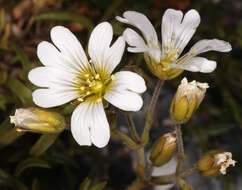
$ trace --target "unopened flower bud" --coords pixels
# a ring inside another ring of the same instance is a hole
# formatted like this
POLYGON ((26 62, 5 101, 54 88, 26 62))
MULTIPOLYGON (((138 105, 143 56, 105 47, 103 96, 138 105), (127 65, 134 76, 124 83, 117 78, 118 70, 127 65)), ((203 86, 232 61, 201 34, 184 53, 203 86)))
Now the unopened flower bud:
POLYGON ((180 85, 179 85, 176 93, 172 101, 171 107, 170 110, 170 114, 172 118, 175 122, 179 124, 186 123, 199 106, 203 99, 205 95, 206 89, 209 87, 207 83, 202 83, 194 81, 190 82, 188 82, 186 78, 183 78, 180 85))
POLYGON ((54 112, 52 112, 37 108, 25 108, 27 109, 19 108, 21 109, 16 109, 15 115, 14 116, 10 116, 10 122, 14 124, 19 131, 26 131, 40 133, 44 134, 47 133, 56 133, 60 132, 64 129, 65 125, 65 121, 63 117, 59 114, 54 112))
POLYGON ((211 151, 206 154, 203 158, 198 161, 197 166, 198 170, 199 170, 201 175, 206 176, 212 176, 210 177, 216 176, 222 174, 226 175, 226 170, 230 165, 235 166, 236 161, 232 160, 232 155, 230 152, 226 152, 219 150, 214 150, 216 151, 211 151))
POLYGON ((174 133, 167 133, 165 134, 157 140, 155 144, 152 149, 150 156, 150 160, 152 161, 153 165, 157 166, 161 166, 168 162, 172 157, 176 149, 176 137, 174 133))

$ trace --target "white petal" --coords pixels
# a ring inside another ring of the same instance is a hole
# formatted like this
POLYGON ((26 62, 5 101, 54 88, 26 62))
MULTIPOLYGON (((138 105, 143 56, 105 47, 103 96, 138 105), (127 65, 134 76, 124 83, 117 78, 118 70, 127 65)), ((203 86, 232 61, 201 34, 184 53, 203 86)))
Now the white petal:
POLYGON ((77 108, 74 111, 71 118, 71 131, 74 138, 79 145, 85 145, 89 146, 91 145, 90 128, 89 121, 92 121, 92 116, 90 112, 90 109, 89 104, 88 104, 84 102, 84 103, 79 104, 77 108))
POLYGON ((31 82, 37 86, 42 87, 51 87, 56 89, 60 87, 58 86, 63 86, 64 88, 67 86, 72 86, 72 83, 76 76, 77 75, 75 75, 71 73, 66 70, 60 68, 48 67, 38 67, 33 69, 29 72, 28 77, 31 82))
POLYGON ((106 93, 104 97, 106 100, 115 106, 123 110, 128 111, 136 111, 140 110, 143 104, 143 101, 140 95, 136 93, 141 93, 145 91, 146 89, 145 83, 143 79, 143 78, 136 74, 128 71, 122 71, 115 74, 113 82, 112 87, 109 92, 106 93))
POLYGON ((180 65, 176 64, 171 64, 170 63, 169 68, 176 68, 185 70, 193 72, 211 73, 212 72, 216 69, 217 63, 214 61, 209 60, 205 58, 199 57, 195 57, 191 58, 186 62, 185 63, 180 65))
POLYGON ((37 89, 32 93, 34 103, 39 106, 44 108, 48 108, 58 106, 64 104, 73 100, 77 98, 78 96, 78 94, 71 90, 65 89, 58 89, 60 90, 52 89, 37 89))
POLYGON ((117 107, 122 110, 127 111, 139 111, 141 108, 143 104, 143 100, 142 100, 141 96, 136 93, 125 90, 112 89, 106 94, 105 94, 104 98, 113 105, 117 107))
POLYGON ((91 127, 91 140, 94 145, 100 148, 101 148, 107 145, 109 141, 110 137, 110 133, 109 124, 106 117, 106 114, 105 114, 102 102, 98 102, 100 103, 94 103, 93 107, 92 116, 91 114, 93 122, 92 120, 93 125, 91 127))
POLYGON ((106 67, 110 74, 111 72, 112 74, 112 72, 120 62, 124 52, 125 46, 125 42, 123 38, 124 37, 119 37, 107 52, 107 56, 105 62, 106 67))
POLYGON ((133 30, 129 28, 128 28, 123 32, 123 36, 125 40, 129 45, 133 47, 146 49, 146 45, 144 41, 140 35, 136 32, 133 30))
POLYGON ((88 52, 94 64, 99 67, 105 67, 105 60, 108 54, 108 52, 110 48, 111 41, 113 36, 113 30, 111 25, 107 22, 102 22, 95 27, 91 34, 88 45, 88 52))
POLYGON ((174 32, 176 31, 180 28, 179 27, 182 20, 183 14, 181 11, 179 11, 172 9, 167 9, 164 14, 162 18, 161 32, 162 34, 162 46, 163 52, 166 46, 167 48, 169 44, 171 45, 172 43, 173 35, 177 34, 174 32))
POLYGON ((143 78, 137 74, 133 72, 127 71, 121 71, 116 73, 115 73, 114 77, 115 77, 114 81, 114 85, 117 85, 117 88, 125 90, 127 90, 138 93, 142 93, 146 91, 146 87, 145 82, 143 78))
POLYGON ((153 26, 147 17, 143 14, 139 13, 135 11, 125 11, 123 15, 124 18, 118 17, 116 17, 116 19, 123 23, 130 24, 138 28, 142 33, 146 40, 148 44, 154 46, 158 46, 158 40, 156 32, 153 26))
POLYGON ((80 67, 77 65, 70 59, 66 56, 59 52, 55 46, 48 42, 44 41, 40 43, 39 42, 37 49, 37 53, 38 57, 40 60, 45 66, 57 68, 64 69, 70 72, 74 73, 78 72, 79 69, 80 71, 80 67))
POLYGON ((71 127, 72 135, 79 145, 89 145, 89 147, 92 143, 97 147, 101 148, 107 145, 110 138, 110 131, 109 126, 104 110, 102 103, 102 102, 97 103, 85 102, 78 105, 78 106, 73 113, 71 120, 71 127))
POLYGON ((216 51, 223 52, 227 52, 231 51, 232 47, 231 47, 230 43, 226 42, 222 40, 214 39, 210 40, 204 39, 206 40, 201 40, 196 43, 191 49, 189 53, 193 56, 209 51, 216 51))
POLYGON ((195 32, 200 22, 200 17, 199 13, 195 10, 193 9, 187 12, 182 21, 183 13, 179 11, 172 9, 168 9, 165 13, 162 20, 162 48, 164 53, 170 45, 178 52, 179 55, 181 53, 195 32))
POLYGON ((62 26, 56 26, 52 28, 50 33, 51 35, 51 39, 56 46, 61 52, 64 56, 65 56, 74 64, 78 67, 83 68, 87 67, 88 63, 88 61, 85 53, 80 43, 73 33, 68 29, 62 26))

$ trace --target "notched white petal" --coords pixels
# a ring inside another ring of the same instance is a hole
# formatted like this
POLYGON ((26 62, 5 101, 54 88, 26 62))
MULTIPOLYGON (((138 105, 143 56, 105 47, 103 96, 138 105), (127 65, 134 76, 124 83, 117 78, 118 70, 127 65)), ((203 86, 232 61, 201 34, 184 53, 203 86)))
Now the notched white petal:
POLYGON ((92 116, 90 115, 89 106, 88 104, 84 103, 81 104, 80 103, 74 111, 71 118, 71 131, 74 138, 78 144, 82 146, 83 145, 91 146, 90 124, 89 126, 87 121, 92 120, 92 116))
POLYGON ((74 34, 68 29, 62 26, 56 26, 52 28, 50 33, 51 37, 51 39, 56 46, 61 52, 64 55, 70 59, 70 61, 77 65, 78 67, 83 68, 87 66, 88 65, 88 61, 85 53, 82 46, 74 34))
POLYGON ((127 90, 138 93, 142 93, 146 91, 146 87, 145 82, 143 78, 137 74, 133 72, 127 71, 122 71, 115 73, 114 78, 115 78, 113 82, 116 87, 116 88, 121 89, 127 90))
POLYGON ((93 144, 99 148, 103 148, 104 147, 108 144, 110 137, 110 133, 109 124, 106 117, 106 114, 105 114, 102 102, 97 102, 99 103, 94 103, 93 108, 92 115, 93 124, 90 129, 91 129, 91 140, 93 144))
POLYGON ((198 41, 191 49, 190 52, 193 56, 202 53, 209 51, 215 51, 224 52, 228 52, 232 50, 231 44, 227 42, 222 40, 214 39, 210 39, 212 40, 204 39, 206 40, 202 40, 198 41))
POLYGON ((138 48, 146 48, 146 47, 145 43, 143 39, 138 33, 133 30, 129 28, 128 28, 123 32, 123 36, 125 40, 128 44, 128 45, 138 48))
POLYGON ((149 20, 144 14, 134 11, 127 11, 123 13, 123 17, 125 18, 117 17, 115 18, 121 22, 132 25, 138 28, 142 33, 147 42, 151 47, 151 45, 158 46, 158 38, 155 30, 153 26, 149 20))
POLYGON ((104 65, 110 74, 112 73, 112 72, 120 62, 122 58, 124 52, 125 46, 125 42, 122 36, 120 36, 109 49, 105 58, 105 65, 104 65))
POLYGON ((65 89, 60 90, 62 89, 57 90, 53 89, 36 89, 32 94, 33 100, 35 104, 41 107, 45 108, 49 108, 57 106, 62 105, 75 99, 78 98, 78 94, 74 91, 68 91, 65 89))
POLYGON ((103 102, 94 103, 96 102, 85 102, 78 105, 78 106, 74 111, 71 120, 71 127, 72 135, 79 145, 86 145, 90 146, 92 143, 96 146, 100 148, 101 148, 107 145, 109 141, 110 137, 110 131, 109 126, 104 110, 102 103, 103 102))
POLYGON ((113 30, 111 24, 107 22, 102 22, 95 27, 91 34, 88 45, 88 52, 94 64, 100 67, 104 67, 105 60, 107 57, 113 35, 113 30))
POLYGON ((199 57, 195 57, 191 58, 186 62, 185 63, 180 65, 176 64, 171 64, 170 63, 169 68, 175 68, 189 71, 194 72, 210 73, 214 71, 216 69, 217 63, 214 61, 209 60, 205 58, 199 57))

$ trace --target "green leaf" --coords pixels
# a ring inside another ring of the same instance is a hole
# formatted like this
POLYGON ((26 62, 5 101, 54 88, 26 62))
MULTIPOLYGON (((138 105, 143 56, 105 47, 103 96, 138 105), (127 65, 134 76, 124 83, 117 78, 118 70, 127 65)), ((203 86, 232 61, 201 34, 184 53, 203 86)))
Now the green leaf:
POLYGON ((40 159, 34 158, 29 158, 19 163, 15 171, 15 176, 18 177, 19 177, 22 172, 27 169, 33 167, 35 167, 48 168, 48 169, 52 167, 48 164, 49 163, 45 161, 40 159))
POLYGON ((40 137, 38 141, 34 144, 30 150, 29 154, 33 156, 37 157, 41 155, 55 142, 58 137, 60 133, 55 133, 57 134, 45 134, 40 137))
POLYGON ((22 65, 24 72, 25 79, 27 80, 27 76, 29 71, 31 70, 31 63, 28 56, 24 51, 24 50, 17 45, 13 43, 11 43, 10 46, 11 49, 16 52, 17 57, 15 58, 18 60, 22 63, 22 65))
POLYGON ((107 183, 108 182, 103 182, 101 183, 100 183, 92 187, 90 190, 103 190, 107 183))
POLYGON ((90 179, 86 178, 82 183, 78 189, 79 190, 88 190, 90 185, 91 181, 90 179))
POLYGON ((18 180, 10 175, 6 172, 4 170, 0 169, 0 184, 1 184, 14 188, 12 189, 23 190, 28 190, 27 186, 26 186, 18 180))
POLYGON ((7 85, 14 94, 20 99, 24 106, 31 106, 33 105, 32 98, 32 94, 31 90, 27 88, 24 84, 17 79, 15 78, 9 78, 8 82, 7 80, 7 85))
POLYGON ((35 17, 35 20, 48 20, 65 21, 70 21, 77 22, 81 24, 89 30, 92 30, 94 27, 94 25, 92 21, 86 17, 81 15, 76 14, 68 12, 48 12, 50 13, 46 13, 40 14, 41 15, 35 17))

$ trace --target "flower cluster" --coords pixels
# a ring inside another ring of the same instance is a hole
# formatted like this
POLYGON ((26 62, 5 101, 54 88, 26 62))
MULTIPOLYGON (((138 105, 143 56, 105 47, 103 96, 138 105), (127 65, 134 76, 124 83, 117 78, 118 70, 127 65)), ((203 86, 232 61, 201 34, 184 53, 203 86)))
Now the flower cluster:
MULTIPOLYGON (((70 30, 62 26, 56 26, 51 29, 50 36, 53 44, 46 41, 41 42, 37 48, 37 54, 43 66, 32 69, 29 73, 28 78, 35 85, 39 87, 32 95, 34 103, 43 108, 50 108, 73 102, 77 105, 72 114, 70 123, 72 135, 79 145, 94 145, 100 148, 104 147, 108 144, 110 137, 110 128, 104 107, 109 103, 118 108, 125 111, 139 111, 144 103, 141 96, 146 90, 145 80, 136 73, 129 71, 123 71, 113 72, 121 61, 125 48, 125 42, 130 46, 126 50, 135 53, 144 53, 144 58, 151 72, 162 81, 175 78, 185 70, 195 72, 209 73, 215 70, 217 63, 197 55, 210 51, 228 52, 232 49, 230 43, 216 39, 207 39, 198 41, 188 52, 182 55, 184 49, 192 37, 200 23, 200 14, 195 10, 189 10, 185 15, 180 11, 168 8, 163 15, 161 30, 162 43, 159 42, 155 29, 145 15, 134 11, 125 11, 122 17, 116 16, 117 20, 123 23, 132 25, 141 31, 142 36, 132 29, 127 28, 119 38, 113 43, 113 30, 111 24, 107 22, 103 22, 97 25, 92 32, 88 44, 88 57, 79 41, 70 30)), ((163 184, 176 181, 184 189, 192 189, 190 185, 184 182, 183 177, 177 180, 183 168, 184 153, 180 125, 188 122, 192 115, 198 108, 204 97, 209 84, 195 81, 189 82, 184 78, 178 88, 170 106, 170 114, 175 124, 175 131, 164 135, 158 139, 151 152, 150 159, 153 165, 159 167, 169 163, 177 148, 178 155, 175 181, 170 174, 170 181, 163 180, 163 184)), ((47 132, 61 132, 66 124, 63 118, 58 114, 34 108, 17 110, 15 116, 11 116, 11 122, 18 126, 17 129, 25 130, 42 133, 47 132)), ((215 176, 219 174, 225 174, 227 166, 236 164, 230 152, 214 152, 208 154, 197 163, 198 169, 203 176, 215 176)), ((152 122, 151 117, 147 117, 147 123, 141 138, 130 120, 131 126, 136 142, 124 135, 120 136, 135 149, 144 148, 147 140, 152 122)), ((137 172, 141 178, 146 179, 146 174, 151 172, 144 172, 146 167, 141 165, 146 161, 143 157, 137 172)), ((159 92, 155 92, 150 105, 154 106, 153 100, 157 101, 159 92)), ((163 178, 150 178, 154 183, 163 178)), ((141 150, 138 154, 143 155, 141 150)))

